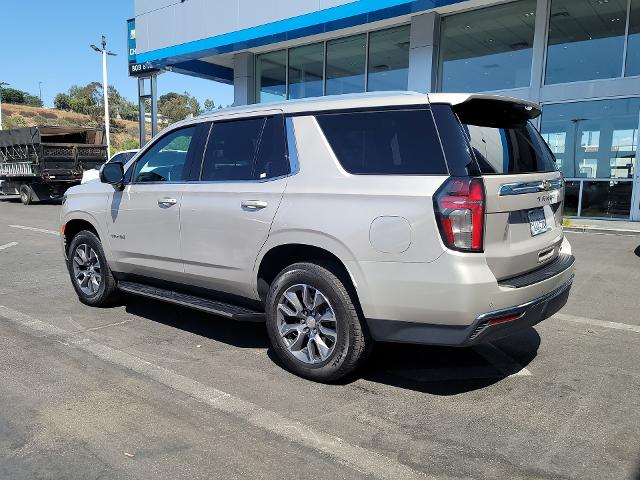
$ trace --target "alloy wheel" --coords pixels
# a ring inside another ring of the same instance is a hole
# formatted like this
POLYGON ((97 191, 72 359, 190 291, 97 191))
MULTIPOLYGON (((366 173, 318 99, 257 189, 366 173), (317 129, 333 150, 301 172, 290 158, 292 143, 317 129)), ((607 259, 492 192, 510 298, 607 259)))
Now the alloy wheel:
POLYGON ((81 244, 76 247, 72 258, 74 278, 81 291, 86 295, 90 296, 95 295, 98 291, 102 282, 102 275, 100 261, 94 249, 86 244, 81 244))
POLYGON ((307 364, 316 364, 327 360, 334 351, 337 341, 337 324, 334 311, 326 296, 318 289, 306 284, 298 284, 290 287, 281 295, 277 307, 277 323, 278 331, 289 351, 295 358, 307 364))

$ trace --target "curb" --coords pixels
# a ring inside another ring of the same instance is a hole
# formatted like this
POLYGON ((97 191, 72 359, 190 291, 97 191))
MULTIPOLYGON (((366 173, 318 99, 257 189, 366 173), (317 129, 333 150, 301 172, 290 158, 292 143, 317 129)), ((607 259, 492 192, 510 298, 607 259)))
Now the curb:
POLYGON ((602 228, 598 227, 576 226, 566 226, 562 228, 564 231, 584 233, 593 233, 608 234, 624 236, 640 236, 640 231, 632 230, 620 229, 602 228))

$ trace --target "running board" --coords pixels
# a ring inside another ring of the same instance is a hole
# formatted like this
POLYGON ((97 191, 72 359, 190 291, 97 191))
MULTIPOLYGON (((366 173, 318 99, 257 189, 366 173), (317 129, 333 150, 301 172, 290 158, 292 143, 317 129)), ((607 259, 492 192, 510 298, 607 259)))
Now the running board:
POLYGON ((264 322, 264 313, 244 307, 191 295, 138 283, 125 281, 119 281, 118 288, 122 291, 129 293, 168 302, 220 316, 238 321, 251 322, 264 322))

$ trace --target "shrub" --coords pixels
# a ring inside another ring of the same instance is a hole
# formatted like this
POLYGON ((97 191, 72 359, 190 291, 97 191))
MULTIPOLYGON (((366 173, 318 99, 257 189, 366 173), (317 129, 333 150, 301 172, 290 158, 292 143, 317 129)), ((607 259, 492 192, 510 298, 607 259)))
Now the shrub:
POLYGON ((29 125, 27 121, 23 116, 18 114, 15 114, 8 117, 3 117, 3 129, 14 129, 28 127, 29 125))

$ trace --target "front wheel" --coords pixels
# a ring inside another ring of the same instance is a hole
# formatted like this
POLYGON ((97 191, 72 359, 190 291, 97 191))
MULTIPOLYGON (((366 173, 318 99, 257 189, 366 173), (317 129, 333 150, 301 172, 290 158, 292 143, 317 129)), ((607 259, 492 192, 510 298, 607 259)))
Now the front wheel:
POLYGON ((348 290, 331 268, 312 263, 298 263, 288 267, 279 274, 272 284, 266 302, 266 324, 271 343, 277 355, 288 369, 299 376, 315 381, 326 382, 336 381, 354 371, 362 362, 371 343, 366 333, 364 325, 348 290))
POLYGON ((111 306, 117 302, 119 294, 115 280, 107 263, 100 240, 92 231, 80 231, 72 240, 68 252, 67 266, 73 286, 81 302, 87 305, 99 307, 111 306))
POLYGON ((35 199, 35 195, 33 190, 31 186, 27 184, 22 184, 19 189, 20 196, 21 202, 25 205, 30 205, 34 203, 35 199))

